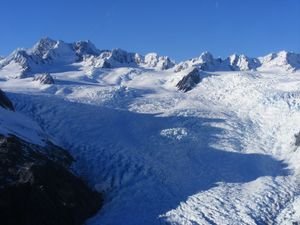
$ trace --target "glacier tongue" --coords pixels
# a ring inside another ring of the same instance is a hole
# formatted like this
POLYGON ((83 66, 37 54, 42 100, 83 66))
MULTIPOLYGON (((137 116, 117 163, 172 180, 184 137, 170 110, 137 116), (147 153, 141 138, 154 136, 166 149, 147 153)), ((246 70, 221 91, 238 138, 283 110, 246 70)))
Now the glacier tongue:
MULTIPOLYGON (((85 79, 85 71, 76 70, 51 74, 56 78, 55 84, 50 86, 33 86, 31 79, 1 81, 0 86, 10 92, 17 109, 38 121, 51 139, 68 149, 77 160, 76 171, 98 189, 106 192, 106 199, 104 207, 100 214, 91 219, 87 224, 121 224, 125 221, 131 224, 230 224, 242 224, 281 223, 284 210, 290 208, 297 209, 292 200, 298 196, 298 160, 300 156, 296 149, 294 135, 299 132, 298 122, 300 122, 299 105, 299 73, 281 73, 280 71, 275 74, 254 71, 220 72, 207 73, 200 83, 187 93, 179 92, 175 87, 186 71, 175 73, 171 70, 161 71, 128 68, 106 69, 99 68, 93 72, 89 79, 85 79)), ((294 221, 294 217, 290 215, 289 220, 294 221)))

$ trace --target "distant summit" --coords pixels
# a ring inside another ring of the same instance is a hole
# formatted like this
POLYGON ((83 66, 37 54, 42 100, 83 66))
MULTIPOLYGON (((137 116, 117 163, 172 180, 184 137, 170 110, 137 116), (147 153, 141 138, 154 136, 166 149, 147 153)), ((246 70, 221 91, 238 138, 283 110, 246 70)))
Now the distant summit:
POLYGON ((259 59, 261 63, 261 68, 264 69, 276 68, 280 68, 292 71, 300 69, 300 54, 295 53, 291 52, 283 51, 281 51, 277 53, 273 53, 266 55, 268 56, 260 57, 259 59))

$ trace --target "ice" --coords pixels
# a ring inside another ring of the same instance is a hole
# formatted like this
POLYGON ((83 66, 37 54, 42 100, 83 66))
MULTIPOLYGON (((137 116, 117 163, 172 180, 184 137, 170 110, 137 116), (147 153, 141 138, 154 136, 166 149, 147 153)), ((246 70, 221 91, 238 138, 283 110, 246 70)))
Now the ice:
MULTIPOLYGON (((300 130, 300 73, 297 69, 297 56, 282 52, 260 60, 261 66, 250 69, 251 60, 245 56, 238 55, 219 61, 206 53, 199 58, 178 64, 174 68, 165 70, 150 66, 156 63, 157 56, 153 54, 147 56, 148 66, 137 66, 130 63, 132 58, 128 59, 126 53, 119 51, 114 53, 118 59, 129 63, 106 69, 85 60, 52 69, 53 85, 41 85, 29 78, 23 79, 9 79, 8 67, 0 68, 0 88, 7 92, 17 109, 16 115, 0 109, 1 123, 1 132, 7 134, 12 130, 14 134, 21 135, 34 143, 47 137, 57 144, 69 150, 76 159, 75 168, 76 172, 87 180, 90 185, 105 193, 105 203, 103 209, 86 223, 90 225, 107 224, 115 225, 124 224, 137 225, 180 224, 290 224, 299 220, 300 211, 299 190, 299 167, 300 153, 295 143, 295 136, 300 130), (210 67, 199 83, 186 93, 177 90, 176 85, 185 75, 195 67, 199 68, 201 60, 212 62, 216 67, 210 67), (238 69, 228 69, 230 65, 238 65, 238 69), (26 131, 31 129, 32 133, 26 131)), ((11 64, 11 71, 19 71, 17 65, 11 64)), ((134 54, 134 60, 145 60, 134 54)), ((99 56, 94 56, 97 62, 99 56)))

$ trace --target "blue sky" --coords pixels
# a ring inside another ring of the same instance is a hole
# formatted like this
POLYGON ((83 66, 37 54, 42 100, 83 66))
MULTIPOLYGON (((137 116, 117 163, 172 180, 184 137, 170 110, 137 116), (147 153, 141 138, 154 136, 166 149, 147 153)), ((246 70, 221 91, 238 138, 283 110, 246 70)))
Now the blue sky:
POLYGON ((142 53, 153 52, 169 56, 178 61, 196 56, 206 50, 211 52, 216 56, 224 57, 232 53, 244 53, 250 56, 258 56, 284 49, 300 53, 300 0, 154 0, 25 0, 2 0, 0 10, 1 27, 0 38, 0 55, 6 55, 18 47, 30 47, 41 37, 49 37, 70 42, 78 40, 91 40, 100 49, 122 48, 126 50, 142 53))

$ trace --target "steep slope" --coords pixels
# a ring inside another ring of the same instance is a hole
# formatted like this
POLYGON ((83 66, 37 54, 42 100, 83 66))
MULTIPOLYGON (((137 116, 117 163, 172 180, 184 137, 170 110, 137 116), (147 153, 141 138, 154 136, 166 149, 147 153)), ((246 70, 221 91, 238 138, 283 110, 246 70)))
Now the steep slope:
POLYGON ((70 167, 73 162, 73 158, 68 152, 53 144, 48 140, 41 138, 41 131, 36 123, 14 111, 12 104, 5 94, 1 90, 0 103, 0 115, 1 119, 0 140, 0 220, 2 224, 19 225, 80 225, 89 217, 96 213, 101 206, 102 202, 102 196, 98 193, 90 189, 82 180, 77 177, 70 171, 70 167))
POLYGON ((0 106, 5 109, 9 110, 14 111, 14 109, 13 105, 6 95, 1 89, 0 92, 0 106))
POLYGON ((12 135, 31 143, 39 145, 44 145, 47 141, 47 137, 43 131, 38 124, 31 119, 18 112, 14 112, 14 108, 11 102, 1 90, 0 92, 1 93, 0 100, 0 134, 3 135, 8 136, 12 135))
POLYGON ((199 70, 196 68, 193 69, 193 70, 186 75, 177 83, 176 87, 178 87, 178 89, 183 91, 186 92, 192 90, 200 81, 200 77, 199 70))
POLYGON ((266 56, 262 57, 259 58, 260 61, 262 65, 260 69, 263 70, 281 69, 282 70, 294 71, 300 69, 300 54, 298 54, 290 52, 284 51, 283 51, 276 53, 272 53, 266 56))

